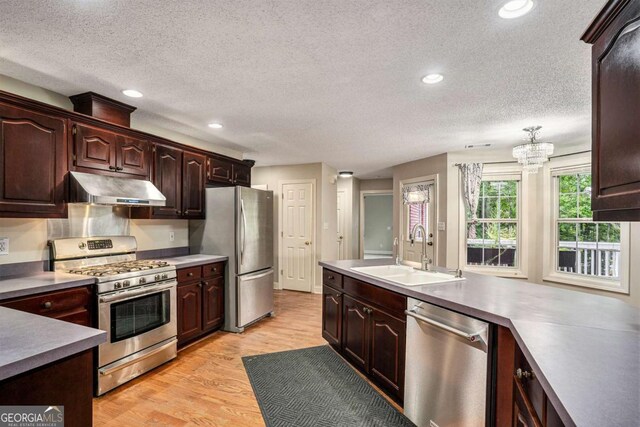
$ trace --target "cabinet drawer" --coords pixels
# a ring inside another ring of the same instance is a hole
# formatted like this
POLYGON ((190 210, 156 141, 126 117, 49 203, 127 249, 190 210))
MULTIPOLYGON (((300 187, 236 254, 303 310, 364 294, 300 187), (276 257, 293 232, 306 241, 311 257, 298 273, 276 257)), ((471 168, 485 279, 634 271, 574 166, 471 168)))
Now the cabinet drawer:
POLYGON ((202 266, 202 276, 206 278, 211 278, 221 276, 224 274, 224 262, 220 262, 216 263, 212 263, 208 264, 202 266))
POLYGON ((177 277, 179 284, 185 282, 189 282, 202 279, 202 270, 201 266, 194 266, 196 267, 191 267, 177 270, 177 277))
POLYGON ((43 315, 49 317, 61 317, 60 314, 65 312, 81 310, 86 310, 90 307, 92 294, 89 287, 82 287, 17 299, 1 303, 0 305, 10 308, 35 314, 43 315))
POLYGON ((515 363, 515 370, 520 369, 524 376, 518 380, 538 419, 543 420, 545 419, 545 405, 546 395, 540 383, 533 373, 533 371, 530 365, 519 348, 516 350, 515 363))
POLYGON ((406 308, 406 297, 391 291, 369 284, 357 280, 350 277, 345 277, 343 282, 344 284, 343 288, 346 293, 355 296, 373 303, 378 306, 383 308, 391 314, 396 315, 401 318, 404 318, 404 311, 406 308))
POLYGON ((341 289, 343 285, 343 276, 331 270, 323 269, 323 284, 330 286, 337 289, 341 289))

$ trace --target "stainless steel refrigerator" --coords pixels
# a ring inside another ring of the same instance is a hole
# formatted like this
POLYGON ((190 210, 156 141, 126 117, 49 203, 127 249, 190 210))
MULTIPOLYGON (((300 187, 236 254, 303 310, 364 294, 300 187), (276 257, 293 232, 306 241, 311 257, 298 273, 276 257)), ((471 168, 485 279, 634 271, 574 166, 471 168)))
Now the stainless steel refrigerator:
POLYGON ((273 289, 274 279, 273 262, 273 192, 242 187, 206 188, 206 220, 190 220, 190 243, 191 253, 198 253, 228 256, 225 292, 225 313, 224 330, 234 332, 242 332, 246 326, 268 315, 273 314, 273 289))

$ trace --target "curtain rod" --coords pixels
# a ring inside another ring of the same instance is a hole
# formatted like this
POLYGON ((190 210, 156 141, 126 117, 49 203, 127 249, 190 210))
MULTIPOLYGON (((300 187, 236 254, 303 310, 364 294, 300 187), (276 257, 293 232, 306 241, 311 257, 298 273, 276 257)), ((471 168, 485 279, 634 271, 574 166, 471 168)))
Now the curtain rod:
MULTIPOLYGON (((563 157, 576 155, 581 154, 589 153, 592 151, 590 150, 587 150, 583 151, 553 156, 550 156, 549 159, 559 158, 563 157)), ((489 162, 482 163, 485 164, 491 165, 496 164, 505 164, 518 163, 518 162, 514 160, 515 161, 509 161, 489 162)), ((460 163, 455 163, 454 166, 458 166, 463 165, 460 163)))

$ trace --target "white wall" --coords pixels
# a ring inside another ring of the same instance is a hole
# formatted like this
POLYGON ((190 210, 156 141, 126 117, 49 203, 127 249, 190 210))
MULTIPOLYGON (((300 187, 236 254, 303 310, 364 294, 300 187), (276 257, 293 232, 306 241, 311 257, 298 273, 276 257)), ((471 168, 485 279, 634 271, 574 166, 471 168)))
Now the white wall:
POLYGON ((280 269, 279 254, 279 238, 280 206, 281 196, 278 181, 309 179, 315 180, 315 210, 316 228, 315 257, 314 264, 316 268, 314 279, 314 292, 321 292, 321 268, 316 264, 321 260, 332 260, 337 258, 336 235, 337 231, 337 192, 336 173, 335 169, 321 163, 283 166, 255 167, 252 172, 252 185, 266 186, 266 189, 274 191, 274 252, 275 256, 274 267, 279 274, 280 269))
POLYGON ((393 250, 393 195, 379 194, 370 194, 365 196, 364 203, 364 253, 385 253, 391 255, 393 250))

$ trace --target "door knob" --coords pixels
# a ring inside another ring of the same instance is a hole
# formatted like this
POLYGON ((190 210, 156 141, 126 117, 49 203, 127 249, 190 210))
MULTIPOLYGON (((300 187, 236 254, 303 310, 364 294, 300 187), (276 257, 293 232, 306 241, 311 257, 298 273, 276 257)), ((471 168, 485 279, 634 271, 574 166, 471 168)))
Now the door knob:
POLYGON ((343 236, 340 236, 339 239, 342 240, 343 240, 343 236))
POLYGON ((305 245, 309 246, 311 243, 310 241, 305 241, 305 245))

